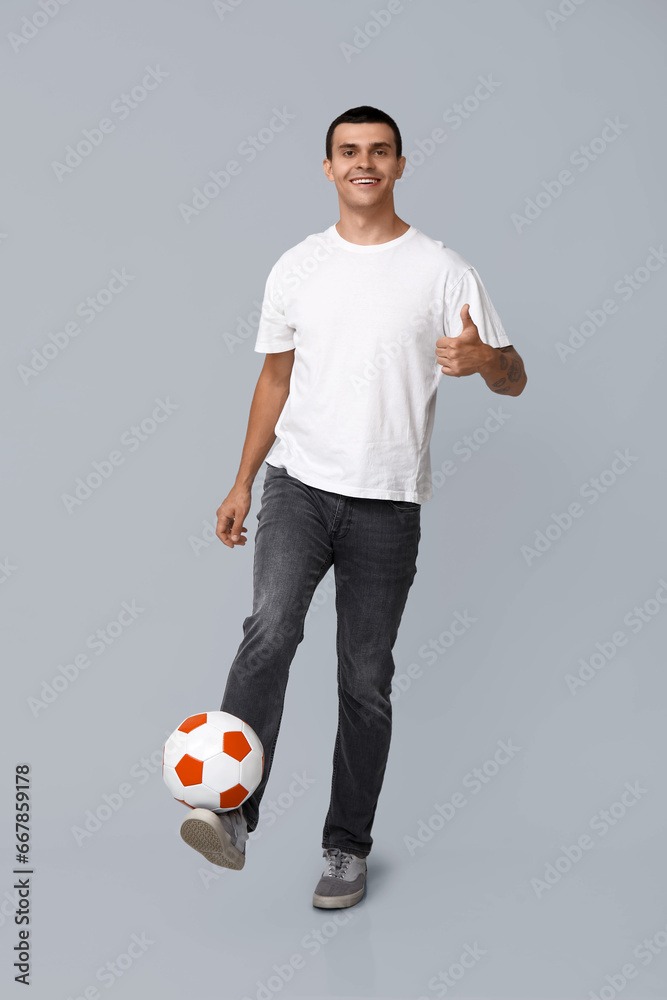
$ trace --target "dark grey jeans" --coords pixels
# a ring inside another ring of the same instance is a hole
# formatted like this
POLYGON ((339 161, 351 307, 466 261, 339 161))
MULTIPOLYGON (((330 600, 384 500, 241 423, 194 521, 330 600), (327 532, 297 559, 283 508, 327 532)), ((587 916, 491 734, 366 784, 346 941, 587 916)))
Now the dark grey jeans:
POLYGON ((290 665, 304 634, 302 625, 317 586, 333 562, 336 590, 339 718, 334 750, 330 804, 323 831, 322 845, 366 856, 372 847, 371 831, 388 757, 392 725, 391 684, 395 666, 392 651, 413 578, 421 533, 419 503, 350 497, 314 488, 289 475, 284 468, 267 465, 255 540, 252 614, 243 621, 244 636, 229 671, 221 709, 245 720, 257 733, 265 749, 264 773, 257 789, 242 806, 251 832, 258 825, 259 805, 269 777, 281 721, 290 665))

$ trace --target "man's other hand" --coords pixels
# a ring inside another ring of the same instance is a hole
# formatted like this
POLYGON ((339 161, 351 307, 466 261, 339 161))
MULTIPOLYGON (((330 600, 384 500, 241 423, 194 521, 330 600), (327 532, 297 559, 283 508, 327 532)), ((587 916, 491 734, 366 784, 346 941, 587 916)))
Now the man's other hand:
POLYGON ((251 507, 251 491, 244 487, 234 487, 223 501, 217 511, 217 521, 216 534, 225 545, 232 548, 236 545, 245 545, 247 538, 242 534, 248 530, 242 525, 251 507))

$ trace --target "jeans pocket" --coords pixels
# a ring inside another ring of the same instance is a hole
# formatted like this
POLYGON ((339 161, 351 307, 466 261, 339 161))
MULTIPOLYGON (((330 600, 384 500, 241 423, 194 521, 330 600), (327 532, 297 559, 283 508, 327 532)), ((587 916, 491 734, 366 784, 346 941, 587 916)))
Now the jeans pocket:
POLYGON ((414 512, 419 512, 421 509, 421 504, 415 502, 396 500, 390 500, 389 502, 397 511, 414 512))
POLYGON ((286 474, 286 469, 281 466, 274 466, 267 462, 267 468, 265 476, 271 476, 281 474, 286 474))

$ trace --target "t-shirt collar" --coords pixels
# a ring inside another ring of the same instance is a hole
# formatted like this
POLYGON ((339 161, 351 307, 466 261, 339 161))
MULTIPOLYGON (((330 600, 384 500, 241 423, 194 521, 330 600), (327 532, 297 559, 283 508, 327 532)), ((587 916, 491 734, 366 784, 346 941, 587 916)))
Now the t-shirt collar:
POLYGON ((417 231, 415 227, 411 226, 401 236, 389 241, 377 244, 364 245, 353 243, 345 239, 339 234, 334 223, 326 231, 326 233, 335 245, 350 252, 361 253, 374 253, 383 251, 397 247, 408 241, 417 231))

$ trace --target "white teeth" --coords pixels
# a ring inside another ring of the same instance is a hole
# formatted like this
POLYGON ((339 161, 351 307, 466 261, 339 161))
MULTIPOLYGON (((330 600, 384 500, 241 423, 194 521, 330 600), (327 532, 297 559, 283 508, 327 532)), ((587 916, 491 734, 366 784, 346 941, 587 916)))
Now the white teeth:
POLYGON ((362 179, 356 180, 351 181, 356 184, 374 184, 378 182, 376 179, 362 179))

